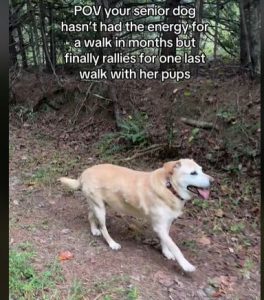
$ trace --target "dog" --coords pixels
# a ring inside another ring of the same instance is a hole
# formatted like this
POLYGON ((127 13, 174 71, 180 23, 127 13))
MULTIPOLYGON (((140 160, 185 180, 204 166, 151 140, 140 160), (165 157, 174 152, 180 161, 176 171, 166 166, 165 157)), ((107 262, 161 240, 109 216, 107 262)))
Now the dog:
POLYGON ((199 196, 203 199, 208 199, 210 194, 210 187, 214 179, 203 172, 201 167, 192 159, 179 159, 181 160, 167 162, 160 168, 150 172, 137 171, 127 168, 110 164, 102 164, 93 166, 85 170, 78 179, 72 179, 65 177, 58 178, 60 182, 74 190, 81 189, 87 200, 90 209, 88 216, 92 235, 97 236, 102 235, 112 250, 117 250, 121 248, 120 244, 114 241, 108 232, 106 225, 106 214, 105 203, 118 212, 146 219, 150 222, 154 231, 158 236, 160 240, 162 252, 167 259, 176 260, 185 272, 192 272, 196 269, 185 257, 169 235, 170 227, 174 219, 178 218, 182 214, 183 208, 186 202, 195 196, 199 196))

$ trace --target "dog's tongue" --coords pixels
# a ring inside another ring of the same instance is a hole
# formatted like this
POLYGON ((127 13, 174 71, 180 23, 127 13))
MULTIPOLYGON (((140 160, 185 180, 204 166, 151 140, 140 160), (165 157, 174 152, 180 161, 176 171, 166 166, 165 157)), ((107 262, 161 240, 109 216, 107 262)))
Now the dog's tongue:
POLYGON ((199 194, 201 195, 203 199, 208 199, 210 194, 210 193, 209 189, 198 189, 199 194))

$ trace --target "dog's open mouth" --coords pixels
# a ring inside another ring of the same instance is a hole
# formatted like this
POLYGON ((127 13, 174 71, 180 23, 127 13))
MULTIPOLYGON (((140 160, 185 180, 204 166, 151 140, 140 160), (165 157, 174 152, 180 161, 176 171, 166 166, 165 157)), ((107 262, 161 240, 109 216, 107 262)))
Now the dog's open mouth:
POLYGON ((202 188, 191 185, 187 186, 187 189, 191 192, 195 194, 204 199, 208 199, 210 194, 210 192, 209 188, 202 188))

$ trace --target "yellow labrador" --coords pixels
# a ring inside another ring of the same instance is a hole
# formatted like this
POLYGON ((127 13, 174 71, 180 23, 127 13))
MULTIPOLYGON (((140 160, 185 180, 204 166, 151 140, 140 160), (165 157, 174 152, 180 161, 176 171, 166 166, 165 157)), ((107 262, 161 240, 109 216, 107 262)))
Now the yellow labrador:
POLYGON ((111 238, 106 227, 105 216, 106 216, 105 203, 117 211, 137 217, 142 217, 149 220, 153 229, 157 234, 161 242, 162 252, 167 259, 177 260, 182 269, 189 272, 195 271, 195 267, 187 261, 180 250, 170 237, 169 232, 172 221, 182 214, 182 211, 186 201, 191 199, 194 195, 208 200, 210 192, 209 188, 214 179, 203 172, 201 167, 192 159, 182 159, 165 163, 162 168, 149 172, 136 171, 123 167, 107 164, 96 165, 85 170, 78 179, 72 179, 64 177, 59 179, 61 183, 75 190, 80 189, 82 190, 88 202, 90 208, 89 213, 89 219, 92 235, 102 235, 112 249, 116 250, 122 247, 111 238))

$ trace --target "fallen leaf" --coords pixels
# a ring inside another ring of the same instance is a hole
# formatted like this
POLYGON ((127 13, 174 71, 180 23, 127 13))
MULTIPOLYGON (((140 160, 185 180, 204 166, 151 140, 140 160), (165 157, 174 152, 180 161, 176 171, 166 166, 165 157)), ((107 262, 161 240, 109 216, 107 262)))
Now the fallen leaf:
POLYGON ((222 218, 224 214, 223 210, 221 209, 217 209, 215 212, 215 216, 220 217, 218 218, 222 218))
POLYGON ((36 184, 36 182, 32 181, 28 182, 26 185, 29 187, 35 186, 36 184))
POLYGON ((219 297, 223 294, 226 294, 231 292, 234 291, 233 287, 235 283, 237 278, 234 276, 225 276, 221 275, 221 276, 215 278, 215 280, 219 282, 219 289, 211 296, 215 297, 219 297))
POLYGON ((230 252, 230 253, 234 253, 234 249, 230 247, 228 248, 230 252))
POLYGON ((197 240, 198 243, 202 245, 210 245, 211 243, 211 241, 208 237, 204 236, 198 239, 197 240))
POLYGON ((70 251, 64 251, 59 254, 59 259, 60 261, 72 259, 74 256, 70 251))
POLYGON ((221 190, 225 196, 226 195, 227 195, 231 193, 233 191, 226 185, 221 185, 221 190))
POLYGON ((168 287, 174 284, 174 279, 169 275, 161 271, 157 271, 154 275, 154 281, 156 281, 156 280, 162 285, 166 287, 168 287))
POLYGON ((174 281, 176 284, 177 285, 181 288, 185 285, 175 276, 174 279, 174 281))
POLYGON ((211 297, 217 298, 223 295, 224 293, 225 292, 221 289, 220 289, 211 295, 213 296, 211 297))

